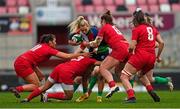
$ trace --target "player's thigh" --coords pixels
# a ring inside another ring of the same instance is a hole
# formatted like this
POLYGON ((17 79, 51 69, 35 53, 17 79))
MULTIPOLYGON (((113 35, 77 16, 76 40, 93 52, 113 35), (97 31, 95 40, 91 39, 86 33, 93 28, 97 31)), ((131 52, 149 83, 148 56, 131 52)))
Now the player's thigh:
POLYGON ((122 72, 123 72, 123 71, 131 74, 135 74, 137 71, 137 70, 134 66, 129 63, 126 63, 126 64, 122 72))
POLYGON ((33 84, 39 86, 40 84, 40 82, 35 72, 33 72, 33 73, 23 78, 25 81, 31 84, 33 84))
POLYGON ((100 69, 104 68, 102 69, 106 69, 110 70, 110 69, 120 63, 119 62, 117 59, 116 59, 110 56, 107 56, 103 61, 100 66, 100 69))

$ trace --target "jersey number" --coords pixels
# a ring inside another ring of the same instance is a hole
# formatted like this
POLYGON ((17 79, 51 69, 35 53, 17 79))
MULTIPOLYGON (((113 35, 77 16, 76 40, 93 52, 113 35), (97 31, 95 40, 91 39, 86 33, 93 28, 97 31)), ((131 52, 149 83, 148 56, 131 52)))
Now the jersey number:
POLYGON ((148 40, 153 41, 154 37, 153 33, 153 29, 150 27, 145 28, 147 29, 148 35, 148 40))
POLYGON ((117 34, 122 35, 122 33, 114 26, 111 27, 115 30, 117 34))
POLYGON ((83 56, 79 56, 79 57, 75 59, 70 59, 73 61, 79 61, 83 59, 84 57, 83 56))
POLYGON ((42 47, 42 45, 38 44, 40 45, 37 45, 30 50, 33 51, 34 51, 42 47))

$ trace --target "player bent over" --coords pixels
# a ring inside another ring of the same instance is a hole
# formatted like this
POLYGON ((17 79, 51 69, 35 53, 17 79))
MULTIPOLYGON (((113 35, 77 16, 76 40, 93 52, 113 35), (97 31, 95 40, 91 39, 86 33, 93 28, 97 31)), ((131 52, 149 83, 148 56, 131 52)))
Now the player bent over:
POLYGON ((74 91, 73 88, 73 81, 76 76, 83 76, 85 80, 88 74, 86 71, 89 67, 94 67, 94 65, 100 65, 100 62, 95 60, 95 59, 90 58, 81 56, 76 59, 72 59, 71 61, 61 64, 58 65, 53 71, 48 78, 48 79, 43 86, 40 87, 35 89, 26 99, 22 100, 22 102, 28 102, 32 100, 35 97, 39 95, 43 92, 44 92, 50 88, 53 84, 57 83, 61 83, 62 87, 64 91, 65 92, 52 93, 48 93, 44 100, 45 101, 47 101, 47 98, 52 98, 62 100, 71 100, 73 96, 74 91))

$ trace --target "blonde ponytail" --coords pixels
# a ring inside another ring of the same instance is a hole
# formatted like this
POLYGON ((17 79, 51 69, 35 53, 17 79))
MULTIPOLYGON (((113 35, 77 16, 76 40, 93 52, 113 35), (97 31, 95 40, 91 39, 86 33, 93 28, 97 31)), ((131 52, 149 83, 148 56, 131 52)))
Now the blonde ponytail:
POLYGON ((68 25, 68 26, 70 29, 70 33, 74 33, 78 31, 77 30, 81 27, 80 26, 86 25, 89 26, 88 21, 84 19, 84 17, 83 16, 79 16, 79 17, 68 25))

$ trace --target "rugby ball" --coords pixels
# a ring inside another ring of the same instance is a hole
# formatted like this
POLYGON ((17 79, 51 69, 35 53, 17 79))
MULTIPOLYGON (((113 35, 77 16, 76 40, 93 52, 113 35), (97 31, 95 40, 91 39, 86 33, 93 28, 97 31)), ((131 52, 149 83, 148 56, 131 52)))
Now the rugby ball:
POLYGON ((71 40, 77 43, 78 43, 83 41, 83 39, 81 35, 82 34, 76 34, 74 35, 73 35, 71 40))

